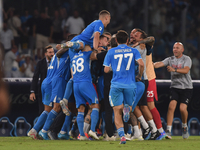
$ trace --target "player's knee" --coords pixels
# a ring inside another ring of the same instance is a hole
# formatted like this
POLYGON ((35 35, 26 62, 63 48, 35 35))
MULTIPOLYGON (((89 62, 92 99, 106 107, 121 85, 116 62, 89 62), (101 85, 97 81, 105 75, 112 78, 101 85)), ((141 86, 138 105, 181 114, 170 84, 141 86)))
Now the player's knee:
POLYGON ((78 109, 78 112, 84 112, 85 110, 85 106, 84 105, 80 105, 78 109))
POLYGON ((155 106, 154 102, 147 102, 148 108, 151 110, 155 108, 155 106))
POLYGON ((168 109, 168 111, 170 111, 174 112, 176 107, 176 105, 172 103, 170 103, 168 109))
POLYGON ((99 104, 92 104, 91 107, 94 108, 98 108, 99 110, 99 104))
POLYGON ((187 111, 187 105, 182 103, 180 105, 180 112, 184 112, 187 111))

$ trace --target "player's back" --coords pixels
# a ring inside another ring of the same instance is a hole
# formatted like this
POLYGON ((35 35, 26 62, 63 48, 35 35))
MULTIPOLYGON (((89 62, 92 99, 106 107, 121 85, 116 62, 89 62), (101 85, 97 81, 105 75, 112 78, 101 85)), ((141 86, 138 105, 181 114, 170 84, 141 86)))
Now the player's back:
POLYGON ((118 46, 118 47, 110 49, 107 54, 106 57, 110 57, 110 61, 106 61, 109 59, 105 58, 104 65, 108 66, 110 62, 113 72, 113 77, 111 82, 112 86, 116 86, 124 88, 128 87, 132 84, 135 85, 135 60, 141 59, 141 57, 137 49, 126 46, 128 45, 122 44, 118 46))
POLYGON ((94 21, 85 28, 80 35, 77 36, 73 39, 78 39, 84 41, 86 45, 88 45, 92 46, 94 35, 95 32, 99 32, 100 34, 101 35, 102 35, 104 30, 104 26, 101 20, 96 20, 94 21))
POLYGON ((76 53, 73 58, 72 61, 73 78, 73 80, 76 84, 76 82, 85 81, 92 82, 92 80, 90 70, 90 59, 89 59, 92 52, 93 51, 86 51, 88 52, 84 51, 86 52, 79 51, 79 53, 76 53))

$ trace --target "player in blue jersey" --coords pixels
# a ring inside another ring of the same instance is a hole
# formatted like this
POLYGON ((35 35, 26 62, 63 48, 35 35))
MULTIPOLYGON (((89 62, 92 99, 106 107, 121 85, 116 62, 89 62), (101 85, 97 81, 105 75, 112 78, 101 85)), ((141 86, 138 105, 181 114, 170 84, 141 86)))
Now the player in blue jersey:
POLYGON ((43 139, 48 140, 49 140, 47 133, 47 132, 51 125, 54 120, 60 111, 61 109, 59 102, 63 97, 66 84, 70 77, 70 66, 69 55, 67 49, 63 49, 65 50, 59 50, 63 53, 61 56, 59 52, 57 52, 56 57, 58 57, 56 62, 55 62, 54 66, 51 66, 54 68, 56 67, 56 70, 52 78, 51 77, 52 94, 50 100, 50 102, 53 102, 53 108, 48 115, 48 116, 42 130, 39 133, 39 134, 43 139))
POLYGON ((108 27, 107 26, 110 22, 111 17, 109 12, 106 10, 102 10, 99 14, 99 20, 96 20, 94 21, 85 28, 80 35, 78 35, 71 40, 71 42, 67 42, 62 45, 62 47, 69 47, 73 49, 78 50, 83 49, 85 45, 90 45, 91 48, 98 49, 100 35, 102 35, 104 31, 104 27, 108 27))
MULTIPOLYGON (((50 112, 52 108, 52 103, 48 100, 50 100, 52 88, 51 87, 51 79, 55 73, 57 67, 53 67, 55 63, 57 58, 56 55, 54 55, 51 60, 49 67, 48 65, 47 75, 45 79, 43 80, 41 88, 42 94, 42 101, 44 105, 44 110, 40 116, 39 117, 37 122, 32 129, 28 132, 28 136, 34 139, 38 139, 37 134, 44 123, 47 117, 49 112, 50 112)), ((46 52, 47 50, 54 54, 54 50, 52 46, 50 45, 44 48, 46 52)))
POLYGON ((74 53, 74 57, 73 55, 71 62, 72 60, 73 80, 73 86, 74 94, 76 102, 76 106, 78 110, 77 121, 78 126, 80 134, 80 140, 87 140, 87 138, 84 133, 83 129, 84 123, 84 114, 86 102, 88 102, 91 108, 92 108, 91 119, 91 130, 89 131, 89 135, 94 138, 98 140, 99 139, 96 134, 95 129, 96 126, 98 122, 99 116, 99 104, 96 92, 92 83, 92 79, 90 71, 90 56, 92 52, 90 46, 85 46, 85 48, 77 53, 74 53))
POLYGON ((118 133, 121 138, 121 140, 120 144, 124 144, 126 143, 126 139, 124 133, 124 127, 122 119, 122 110, 124 115, 123 117, 125 122, 127 122, 130 116, 129 114, 132 109, 132 105, 133 105, 135 99, 136 87, 135 82, 135 78, 137 78, 137 80, 141 80, 142 75, 144 67, 144 64, 140 54, 136 49, 127 46, 128 40, 128 35, 125 31, 121 30, 119 31, 118 31, 116 35, 116 39, 118 44, 118 47, 113 48, 108 51, 104 60, 104 72, 107 73, 111 70, 109 69, 112 68, 113 72, 113 77, 111 81, 111 87, 109 97, 110 101, 110 105, 113 107, 114 113, 114 117, 115 123, 118 133), (137 61, 139 65, 139 75, 135 77, 135 61, 137 61))

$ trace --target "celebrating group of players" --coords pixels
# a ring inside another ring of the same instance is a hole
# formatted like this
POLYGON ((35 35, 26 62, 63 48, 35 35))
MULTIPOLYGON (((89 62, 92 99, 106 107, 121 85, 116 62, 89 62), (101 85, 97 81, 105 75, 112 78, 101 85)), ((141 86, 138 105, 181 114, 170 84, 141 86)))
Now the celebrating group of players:
MULTIPOLYGON (((96 20, 86 27, 80 35, 75 36, 72 40, 63 44, 59 44, 55 47, 60 50, 53 56, 49 65, 46 78, 42 84, 42 97, 45 108, 34 127, 29 131, 28 135, 34 139, 42 138, 48 141, 48 131, 51 125, 58 114, 62 110, 66 115, 64 123, 60 132, 57 138, 64 139, 70 139, 69 132, 73 136, 74 125, 70 128, 73 115, 77 115, 76 121, 80 135, 79 134, 78 140, 88 140, 90 136, 94 139, 99 140, 96 130, 100 119, 103 115, 99 115, 102 107, 101 102, 104 97, 104 74, 112 72, 113 74, 110 87, 109 98, 110 105, 113 109, 114 113, 114 121, 117 132, 120 138, 120 144, 125 144, 127 140, 135 139, 144 140, 161 140, 164 138, 172 138, 163 131, 159 113, 154 104, 154 99, 158 99, 157 97, 154 67, 152 61, 152 48, 155 40, 154 37, 148 37, 145 32, 137 28, 133 29, 129 36, 125 31, 121 30, 111 37, 110 33, 104 33, 104 29, 110 22, 111 17, 109 11, 103 10, 99 13, 99 20, 96 20), (124 122, 128 122, 130 128, 125 135, 124 128, 124 122), (85 109, 88 105, 88 112, 86 116, 88 120, 84 121, 85 113, 85 109), (96 61, 101 61, 100 66, 93 67, 96 61), (74 102, 78 112, 72 109, 74 102), (93 60, 91 68, 90 61, 93 60), (131 132, 134 128, 134 133, 131 132)), ((116 137, 107 135, 109 140, 116 140, 116 137)), ((47 50, 54 50, 50 45, 47 50)))

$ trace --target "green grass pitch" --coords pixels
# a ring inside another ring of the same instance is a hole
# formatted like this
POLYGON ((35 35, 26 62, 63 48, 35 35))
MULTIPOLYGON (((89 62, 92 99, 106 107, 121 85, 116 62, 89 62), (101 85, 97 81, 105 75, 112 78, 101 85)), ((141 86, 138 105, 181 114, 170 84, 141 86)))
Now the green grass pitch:
POLYGON ((171 140, 163 139, 165 140, 159 141, 127 141, 127 143, 123 145, 119 145, 119 141, 110 142, 104 141, 88 141, 66 140, 56 140, 52 141, 38 140, 32 140, 31 138, 27 137, 0 137, 0 150, 63 150, 115 150, 199 150, 200 148, 200 136, 190 136, 189 139, 185 140, 180 136, 173 136, 171 140))

